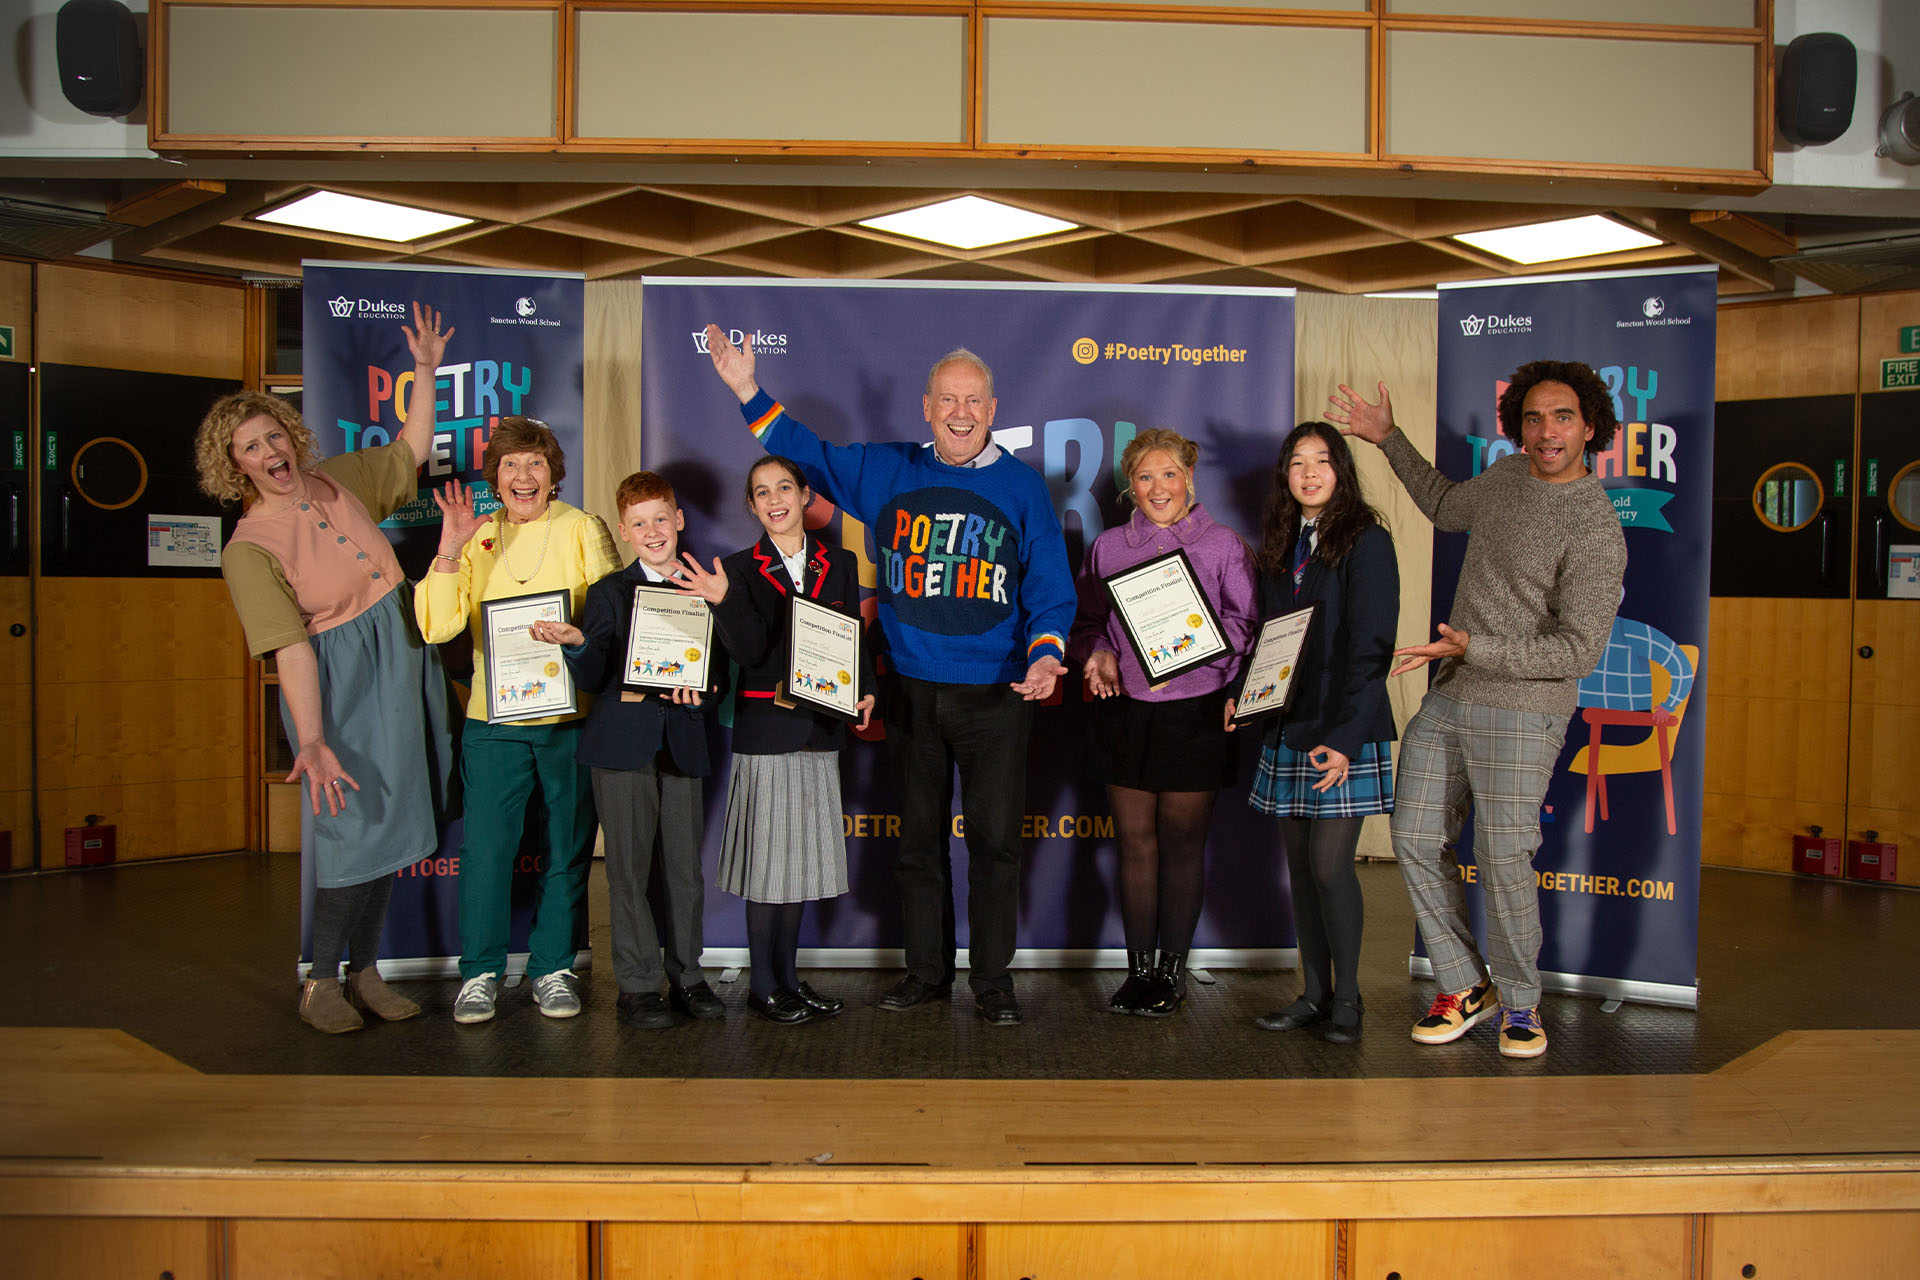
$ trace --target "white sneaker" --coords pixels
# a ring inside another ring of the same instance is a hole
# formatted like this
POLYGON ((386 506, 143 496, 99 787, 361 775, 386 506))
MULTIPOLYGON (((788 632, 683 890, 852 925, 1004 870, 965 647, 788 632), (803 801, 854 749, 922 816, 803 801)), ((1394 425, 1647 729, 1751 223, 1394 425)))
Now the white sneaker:
POLYGON ((488 1021, 495 1017, 498 986, 497 976, 490 972, 477 975, 462 984, 454 1005, 454 1019, 456 1023, 470 1024, 488 1021))
POLYGON ((551 1018, 569 1018, 580 1014, 582 1006, 573 986, 576 977, 570 969, 563 969, 535 979, 533 985, 533 996, 541 1014, 551 1018))

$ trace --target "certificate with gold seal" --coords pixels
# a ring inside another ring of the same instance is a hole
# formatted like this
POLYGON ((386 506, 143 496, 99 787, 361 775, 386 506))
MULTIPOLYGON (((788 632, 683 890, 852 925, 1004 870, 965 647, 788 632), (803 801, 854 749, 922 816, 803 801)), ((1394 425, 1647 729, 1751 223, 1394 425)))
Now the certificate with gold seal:
POLYGON ((791 596, 789 664, 785 682, 786 695, 796 703, 851 721, 859 720, 858 703, 864 694, 859 681, 862 628, 860 620, 796 594, 791 596))
POLYGON ((1237 723, 1284 711, 1292 698, 1302 653, 1318 604, 1264 621, 1258 633, 1236 697, 1233 719, 1237 723))
POLYGON ((1149 684, 1158 685, 1211 662, 1232 651, 1223 628, 1199 583, 1196 572, 1184 551, 1179 549, 1103 579, 1111 600, 1149 684))
POLYGON ((571 593, 562 591, 484 601, 482 605, 484 668, 488 682, 487 721, 494 724, 565 715, 579 710, 575 685, 559 645, 533 639, 528 630, 537 621, 571 622, 571 593))
POLYGON ((709 670, 713 648, 713 616, 707 601, 665 586, 641 585, 634 588, 627 647, 623 658, 622 685, 638 691, 686 688, 705 692, 710 686, 709 670))

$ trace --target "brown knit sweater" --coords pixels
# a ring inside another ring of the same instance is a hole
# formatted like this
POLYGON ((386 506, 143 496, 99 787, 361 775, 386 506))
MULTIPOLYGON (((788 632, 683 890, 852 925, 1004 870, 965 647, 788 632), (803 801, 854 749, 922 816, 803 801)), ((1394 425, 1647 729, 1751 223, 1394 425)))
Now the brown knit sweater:
POLYGON ((1445 661, 1433 686, 1462 701, 1570 717, 1576 705, 1578 681, 1592 671, 1603 653, 1618 606, 1627 556, 1624 534, 1603 486, 1593 474, 1568 483, 1550 483, 1533 477, 1525 454, 1506 456, 1469 481, 1453 482, 1434 468, 1397 428, 1380 447, 1416 505, 1440 530, 1470 534, 1448 623, 1470 636, 1465 656, 1445 661))

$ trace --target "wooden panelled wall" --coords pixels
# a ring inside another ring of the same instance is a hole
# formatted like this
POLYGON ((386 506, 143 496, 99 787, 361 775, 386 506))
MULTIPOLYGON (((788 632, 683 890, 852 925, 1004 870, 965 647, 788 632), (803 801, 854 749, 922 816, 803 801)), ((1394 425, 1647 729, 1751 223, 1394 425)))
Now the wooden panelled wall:
MULTIPOLYGON (((6 849, 0 852, 0 871, 33 866, 32 736, 22 730, 29 723, 31 703, 31 634, 12 635, 13 626, 30 627, 32 620, 31 577, 23 572, 0 576, 0 724, 9 728, 0 732, 0 832, 6 832, 6 849)), ((32 268, 24 263, 0 262, 0 325, 12 329, 14 342, 10 363, 29 363, 33 347, 32 268)), ((23 432, 31 440, 28 420, 0 422, 0 447, 12 448, 14 432, 23 432)), ((23 500, 27 474, 8 474, 9 504, 23 500)), ((32 512, 11 509, 0 518, 27 520, 32 512)), ((29 448, 26 463, 31 466, 34 458, 29 448)))
POLYGON ((793 1280, 1145 1280, 1175 1275, 1217 1280, 1356 1280, 1403 1276, 1432 1280, 1737 1280, 1875 1280, 1908 1274, 1920 1236, 1920 1214, 1896 1212, 1799 1213, 1363 1220, 1354 1222, 866 1223, 468 1221, 139 1218, 0 1218, 0 1249, 33 1280, 94 1280, 109 1276, 169 1276, 176 1280, 434 1280, 452 1275, 471 1280, 733 1280, 757 1275, 793 1280))
MULTIPOLYGON (((1867 829, 1902 847, 1899 882, 1920 885, 1920 769, 1913 760, 1920 737, 1920 605, 1905 601, 1714 597, 1710 606, 1703 859, 1709 864, 1779 870, 1791 867, 1791 837, 1818 825, 1825 835, 1859 839, 1867 829), (1863 644, 1878 655, 1869 663, 1856 657, 1863 644)), ((1904 293, 1724 307, 1719 314, 1716 398, 1723 401, 1862 394, 1878 390, 1879 360, 1896 355, 1899 326, 1920 323, 1920 293, 1904 293)), ((1716 449, 1739 448, 1738 440, 1719 438, 1716 449)))
MULTIPOLYGON (((33 585, 34 753, 42 867, 64 865, 64 833, 93 814, 116 827, 119 861, 242 848, 248 843, 248 663, 238 624, 220 579, 41 577, 33 585)), ((241 285, 93 267, 45 265, 15 268, 4 279, 30 269, 36 282, 32 357, 41 363, 242 380, 245 372, 247 292, 241 285)), ((12 290, 0 295, 0 305, 15 305, 12 290)), ((9 752, 27 738, 9 733, 9 752)), ((190 455, 190 437, 176 446, 190 455)), ((15 865, 30 865, 16 849, 15 865)), ((8 680, 16 657, 9 651, 8 680)))
POLYGON ((698 0, 668 6, 549 0, 412 5, 366 0, 153 0, 154 146, 165 151, 380 150, 520 153, 869 156, 1002 159, 1240 160, 1337 170, 1414 170, 1682 178, 1735 190, 1764 186, 1771 174, 1771 0, 1693 0, 1626 10, 1614 0, 1563 0, 1540 13, 1499 1, 1433 8, 1344 0, 1275 4, 996 3, 992 0, 787 0, 749 6, 698 0), (256 58, 259 48, 302 48, 302 60, 256 58), (1500 79, 1501 94, 1466 88, 1500 79))

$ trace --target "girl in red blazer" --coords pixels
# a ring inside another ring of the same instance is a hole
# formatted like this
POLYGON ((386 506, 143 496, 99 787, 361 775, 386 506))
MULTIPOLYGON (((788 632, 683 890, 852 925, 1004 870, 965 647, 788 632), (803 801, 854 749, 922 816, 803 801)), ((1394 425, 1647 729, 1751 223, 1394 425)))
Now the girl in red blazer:
MULTIPOLYGON (((796 592, 856 619, 860 617, 857 567, 852 552, 825 543, 805 529, 802 516, 813 497, 796 463, 769 455, 749 469, 746 502, 765 530, 758 542, 704 571, 689 555, 690 581, 682 588, 711 602, 722 641, 740 668, 732 741, 732 761, 717 886, 745 898, 750 956, 749 1011, 776 1023, 797 1023, 840 1013, 842 1001, 816 992, 796 973, 799 929, 805 902, 847 892, 848 880, 840 798, 839 753, 848 736, 845 722, 786 698, 790 596, 796 592)), ((862 645, 859 688, 873 688, 872 662, 862 645)), ((867 724, 875 699, 869 691, 858 700, 859 728, 867 724)))

